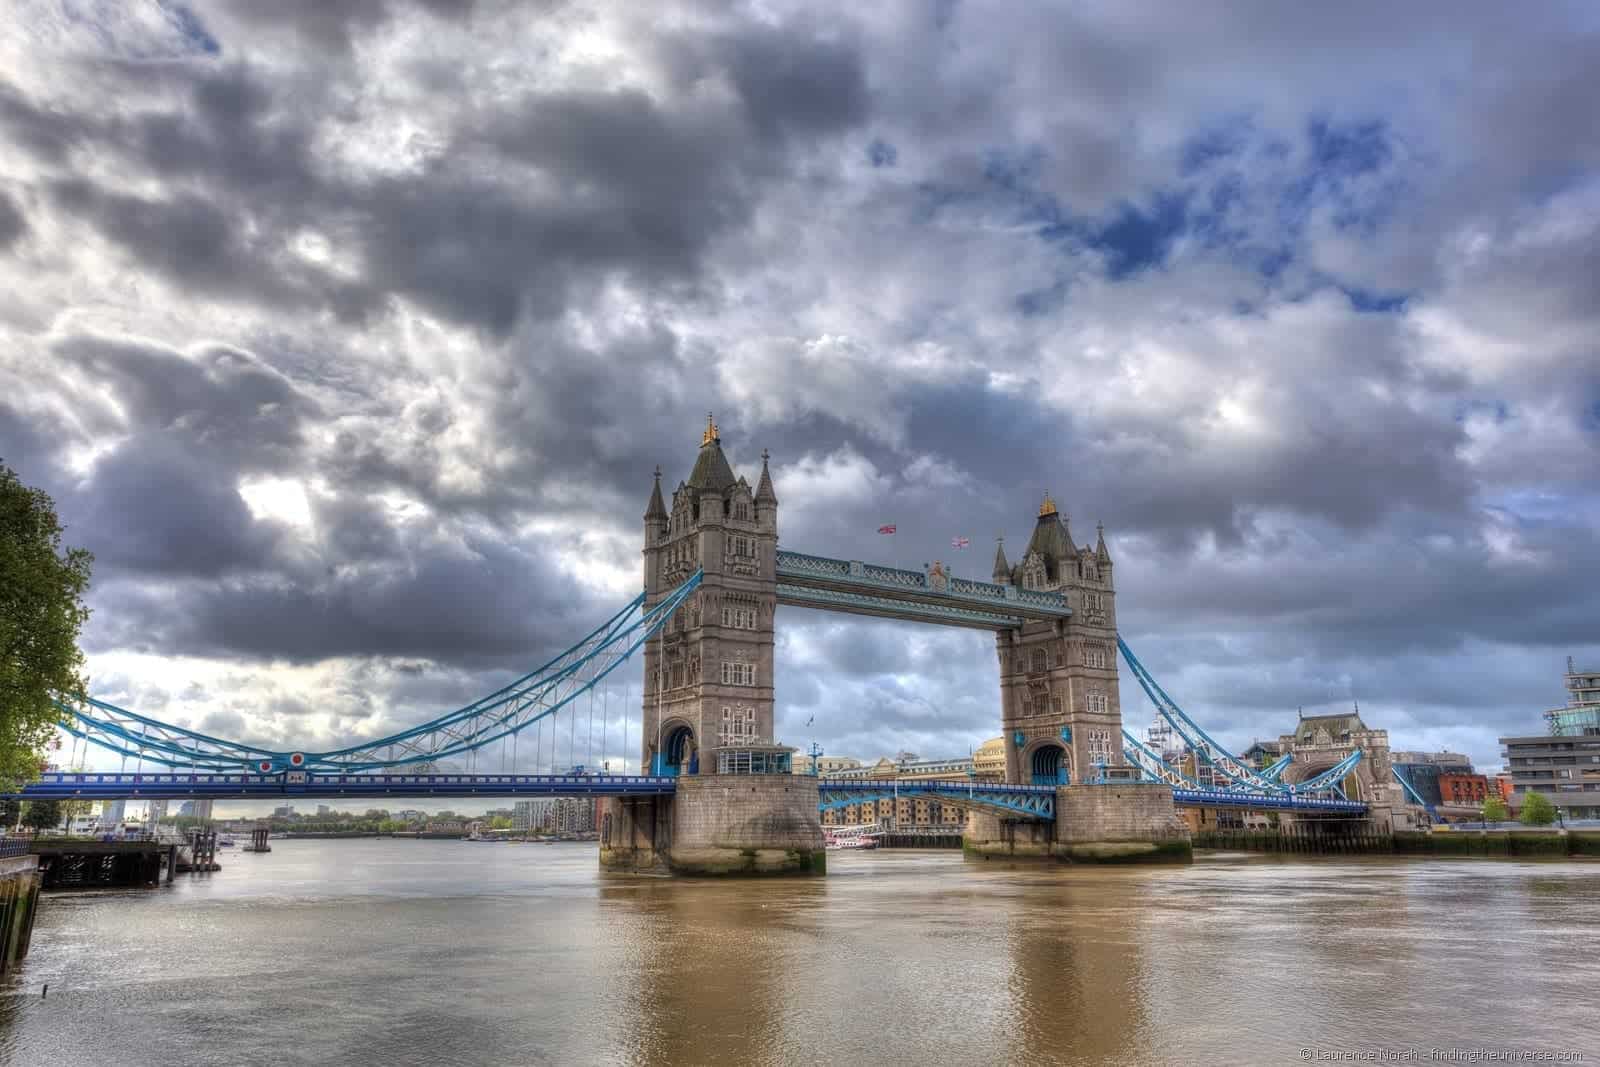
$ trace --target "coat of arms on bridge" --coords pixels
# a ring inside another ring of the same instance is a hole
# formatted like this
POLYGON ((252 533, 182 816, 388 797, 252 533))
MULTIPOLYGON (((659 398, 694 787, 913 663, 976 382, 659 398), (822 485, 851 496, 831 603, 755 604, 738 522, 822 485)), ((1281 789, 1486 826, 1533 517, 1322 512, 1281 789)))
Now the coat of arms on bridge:
POLYGON ((949 592, 949 576, 939 561, 935 561, 931 566, 928 573, 928 588, 935 592, 949 592))

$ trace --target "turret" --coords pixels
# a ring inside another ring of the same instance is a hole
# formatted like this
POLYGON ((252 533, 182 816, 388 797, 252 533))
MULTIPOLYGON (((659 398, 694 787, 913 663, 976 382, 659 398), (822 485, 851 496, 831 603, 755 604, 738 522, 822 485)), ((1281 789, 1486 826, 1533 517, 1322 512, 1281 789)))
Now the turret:
POLYGON ((764 449, 762 453, 762 469, 754 499, 755 503, 757 522, 762 529, 774 528, 776 524, 776 512, 778 505, 769 470, 769 452, 764 449))
POLYGON ((659 465, 655 468, 653 487, 644 517, 647 534, 652 535, 647 538, 648 543, 654 543, 660 533, 664 533, 669 516, 665 508, 660 488, 661 470, 659 465))
POLYGON ((1004 552, 1003 537, 997 537, 997 546, 993 574, 993 581, 1000 584, 1010 584, 1011 578, 1011 569, 1004 552))
POLYGON ((1095 558, 1103 570, 1112 567, 1112 561, 1105 541, 1103 524, 1097 524, 1097 542, 1095 550, 1095 558))

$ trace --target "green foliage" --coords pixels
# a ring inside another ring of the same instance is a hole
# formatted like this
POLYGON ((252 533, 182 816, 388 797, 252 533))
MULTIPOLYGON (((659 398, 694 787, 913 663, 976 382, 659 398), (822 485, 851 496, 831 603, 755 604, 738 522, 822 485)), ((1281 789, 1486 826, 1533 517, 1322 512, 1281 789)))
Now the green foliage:
POLYGON ((44 830, 53 829, 61 823, 63 816, 60 800, 34 800, 28 802, 23 814, 23 824, 36 830, 44 830))
POLYGON ((509 830, 513 828, 513 822, 511 818, 503 816, 496 816, 489 820, 489 829, 496 830, 509 830))
POLYGON ((1523 798, 1520 820, 1524 825, 1537 826, 1548 825, 1556 820, 1556 811, 1552 802, 1540 792, 1525 792, 1523 798))
POLYGON ((88 612, 81 601, 88 584, 92 557, 83 549, 61 550, 61 527, 49 495, 23 485, 12 470, 0 462, 0 786, 11 788, 37 778, 59 717, 54 698, 81 695, 87 684, 81 672, 83 658, 76 642, 88 612))
POLYGON ((1506 805, 1501 797, 1497 795, 1493 795, 1486 798, 1482 805, 1481 816, 1484 822, 1499 822, 1504 821, 1509 817, 1506 805))
POLYGON ((0 800, 0 829, 9 829, 17 825, 22 808, 22 801, 16 798, 5 798, 0 800))

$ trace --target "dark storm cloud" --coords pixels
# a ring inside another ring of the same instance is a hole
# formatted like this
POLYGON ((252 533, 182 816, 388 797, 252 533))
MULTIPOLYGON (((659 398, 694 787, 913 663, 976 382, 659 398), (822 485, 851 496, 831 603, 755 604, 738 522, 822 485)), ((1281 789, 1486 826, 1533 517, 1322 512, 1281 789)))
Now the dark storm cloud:
POLYGON ((273 457, 292 456, 300 445, 305 421, 320 414, 316 403, 280 372, 247 351, 220 345, 208 345, 191 357, 151 342, 89 334, 71 334, 55 340, 52 352, 80 371, 90 388, 110 398, 130 428, 178 432, 204 452, 234 454, 254 468, 272 467, 273 457))
POLYGON ((112 616, 147 621, 140 636, 121 630, 117 622, 106 622, 102 640, 111 644, 129 641, 165 655, 186 654, 307 663, 343 656, 407 656, 449 663, 512 668, 540 663, 604 619, 604 604, 593 604, 578 584, 555 568, 544 545, 513 546, 472 537, 461 543, 412 543, 401 561, 342 567, 322 576, 304 575, 292 583, 277 574, 171 586, 163 593, 142 585, 125 585, 114 593, 112 616))
POLYGON ((100 575, 107 576, 122 571, 153 575, 218 575, 239 569, 256 570, 268 564, 283 530, 275 524, 254 519, 237 489, 236 470, 207 461, 188 441, 174 435, 152 434, 124 446, 96 465, 93 477, 69 499, 61 502, 79 544, 95 553, 100 575))
POLYGON ((5 251, 19 240, 26 234, 28 227, 26 218, 10 196, 0 189, 0 252, 5 251))
MULTIPOLYGON (((332 52, 347 52, 361 39, 383 28, 385 24, 412 11, 422 11, 436 16, 457 18, 469 15, 478 4, 475 0, 281 0, 268 4, 255 3, 251 0, 212 0, 194 5, 201 13, 236 21, 245 29, 288 33, 305 44, 332 52)), ((536 12, 555 4, 543 4, 532 9, 536 12)))

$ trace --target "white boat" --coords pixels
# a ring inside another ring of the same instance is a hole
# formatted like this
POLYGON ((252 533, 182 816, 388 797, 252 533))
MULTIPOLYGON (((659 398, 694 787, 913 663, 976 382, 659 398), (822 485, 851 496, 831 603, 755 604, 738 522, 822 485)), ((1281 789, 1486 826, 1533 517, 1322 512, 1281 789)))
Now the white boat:
POLYGON ((878 848, 880 843, 881 827, 875 823, 870 825, 843 827, 824 827, 825 849, 830 851, 849 850, 870 850, 878 848))

